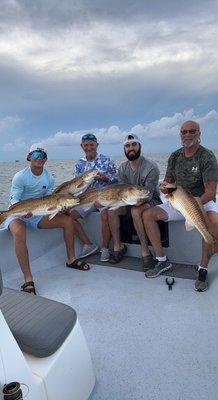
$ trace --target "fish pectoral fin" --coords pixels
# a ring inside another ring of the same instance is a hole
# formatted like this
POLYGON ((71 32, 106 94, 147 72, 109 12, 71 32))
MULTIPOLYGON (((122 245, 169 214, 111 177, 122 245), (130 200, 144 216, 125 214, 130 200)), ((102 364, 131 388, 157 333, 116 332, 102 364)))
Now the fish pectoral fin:
POLYGON ((121 207, 119 206, 121 205, 115 205, 108 208, 110 210, 115 210, 121 207))
POLYGON ((137 199, 130 199, 127 201, 126 199, 122 198, 122 202, 126 204, 127 205, 135 205, 137 201, 135 200, 137 199))
POLYGON ((190 231, 194 229, 195 227, 191 221, 187 220, 185 220, 185 225, 186 231, 190 231))
POLYGON ((57 209, 56 211, 49 215, 49 220, 50 220, 55 217, 58 213, 59 212, 57 209))

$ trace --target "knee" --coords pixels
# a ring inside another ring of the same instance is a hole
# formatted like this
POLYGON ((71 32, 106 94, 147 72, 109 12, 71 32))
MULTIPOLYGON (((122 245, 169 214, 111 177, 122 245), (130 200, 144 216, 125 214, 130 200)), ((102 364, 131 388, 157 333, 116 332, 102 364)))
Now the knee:
POLYGON ((67 215, 63 215, 61 218, 62 227, 66 229, 73 229, 76 222, 72 219, 72 217, 67 215))
POLYGON ((108 214, 107 210, 105 210, 101 212, 101 219, 103 222, 107 222, 108 220, 108 214))
POLYGON ((113 220, 116 215, 116 211, 114 210, 109 210, 108 209, 107 214, 109 220, 113 220))
POLYGON ((9 227, 10 231, 12 235, 15 240, 19 240, 18 239, 22 241, 23 240, 25 240, 25 226, 13 225, 12 223, 9 227))
POLYGON ((140 210, 136 207, 132 207, 131 209, 131 213, 133 220, 137 220, 141 218, 141 214, 140 210))
POLYGON ((151 221, 155 221, 156 219, 155 213, 154 213, 152 209, 148 209, 144 211, 142 216, 143 220, 143 221, 145 224, 150 222, 151 221))

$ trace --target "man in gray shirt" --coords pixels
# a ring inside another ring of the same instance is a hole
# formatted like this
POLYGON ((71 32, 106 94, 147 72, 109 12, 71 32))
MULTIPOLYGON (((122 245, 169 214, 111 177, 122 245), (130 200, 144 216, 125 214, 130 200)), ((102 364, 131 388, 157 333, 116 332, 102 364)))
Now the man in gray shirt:
MULTIPOLYGON (((147 187, 150 192, 149 200, 144 203, 140 202, 135 206, 131 207, 131 214, 133 219, 133 223, 139 238, 141 245, 141 250, 143 265, 145 269, 149 263, 149 266, 152 258, 149 252, 146 235, 142 218, 144 211, 152 206, 154 206, 161 203, 158 186, 159 176, 159 170, 156 163, 142 156, 141 155, 141 144, 137 135, 131 134, 126 136, 124 143, 124 152, 128 160, 120 165, 118 172, 119 183, 134 184, 147 187)), ((114 254, 110 258, 109 262, 113 264, 120 262, 127 248, 121 243, 120 236, 120 223, 119 216, 127 214, 127 210, 124 206, 116 210, 108 210, 109 223, 114 243, 114 254)))

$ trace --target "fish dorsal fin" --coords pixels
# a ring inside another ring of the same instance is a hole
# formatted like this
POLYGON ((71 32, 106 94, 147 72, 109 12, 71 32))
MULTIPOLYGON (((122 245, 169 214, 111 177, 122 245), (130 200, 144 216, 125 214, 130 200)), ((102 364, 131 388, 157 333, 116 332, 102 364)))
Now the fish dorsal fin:
POLYGON ((195 227, 191 221, 187 220, 185 220, 185 225, 186 231, 190 231, 194 229, 195 227))

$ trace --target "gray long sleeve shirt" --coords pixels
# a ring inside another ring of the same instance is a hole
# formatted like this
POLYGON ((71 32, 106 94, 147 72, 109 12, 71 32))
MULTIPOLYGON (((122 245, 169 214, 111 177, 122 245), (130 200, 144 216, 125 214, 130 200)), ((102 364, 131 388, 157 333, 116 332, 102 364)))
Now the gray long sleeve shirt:
POLYGON ((135 170, 131 169, 130 161, 127 161, 121 164, 118 169, 118 178, 120 183, 135 184, 140 186, 144 186, 148 188, 150 192, 149 203, 153 206, 161 203, 160 196, 159 187, 158 189, 159 177, 160 173, 158 167, 156 163, 142 156, 140 156, 139 164, 135 170))

